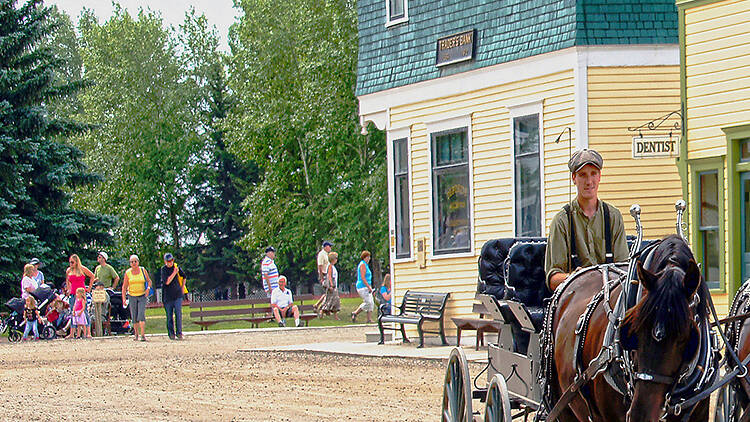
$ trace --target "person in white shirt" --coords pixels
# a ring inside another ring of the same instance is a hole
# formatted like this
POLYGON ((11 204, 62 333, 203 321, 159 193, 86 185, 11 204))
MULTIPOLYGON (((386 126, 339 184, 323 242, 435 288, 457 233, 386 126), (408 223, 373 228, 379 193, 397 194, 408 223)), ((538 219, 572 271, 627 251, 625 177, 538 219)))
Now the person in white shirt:
POLYGON ((286 289, 287 280, 285 276, 281 275, 278 280, 278 287, 273 290, 271 296, 271 305, 274 316, 280 327, 285 327, 286 325, 285 318, 293 315, 295 319, 295 324, 298 328, 301 325, 299 317, 299 310, 297 306, 293 304, 293 298, 291 290, 286 289))
POLYGON ((266 254, 261 263, 261 272, 264 291, 270 299, 273 290, 279 286, 278 285, 279 271, 274 261, 275 257, 275 247, 270 246, 265 249, 266 254))

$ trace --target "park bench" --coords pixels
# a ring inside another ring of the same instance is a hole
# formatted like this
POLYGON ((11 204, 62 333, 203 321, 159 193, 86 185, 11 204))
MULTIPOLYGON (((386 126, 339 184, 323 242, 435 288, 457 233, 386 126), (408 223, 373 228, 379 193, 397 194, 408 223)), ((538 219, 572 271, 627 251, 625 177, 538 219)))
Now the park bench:
MULTIPOLYGON (((257 328, 260 323, 273 321, 272 309, 267 298, 248 299, 196 302, 190 302, 190 318, 204 330, 215 324, 225 322, 249 322, 253 328, 257 328), (232 309, 215 309, 215 308, 235 307, 232 309)), ((308 326, 311 319, 317 317, 313 305, 305 305, 304 300, 312 301, 313 295, 300 295, 294 299, 298 305, 300 313, 300 318, 308 326)))
POLYGON ((463 330, 472 330, 477 331, 476 340, 476 345, 475 349, 479 350, 480 344, 484 346, 484 332, 490 332, 499 333, 502 326, 502 323, 491 318, 485 319, 488 313, 484 305, 480 303, 475 303, 472 310, 474 314, 478 314, 480 318, 466 317, 459 317, 451 318, 457 328, 457 345, 460 346, 461 334, 463 330))
POLYGON ((378 319, 378 323, 380 334, 380 344, 384 344, 384 329, 397 330, 400 328, 392 327, 384 327, 384 323, 399 323, 404 342, 409 342, 405 330, 404 324, 416 324, 420 339, 419 349, 424 346, 424 333, 429 333, 440 334, 443 345, 448 344, 445 338, 443 319, 446 305, 450 293, 418 292, 407 290, 398 309, 398 314, 394 315, 380 315, 378 319), (425 331, 422 326, 425 321, 434 321, 439 323, 440 331, 425 331))

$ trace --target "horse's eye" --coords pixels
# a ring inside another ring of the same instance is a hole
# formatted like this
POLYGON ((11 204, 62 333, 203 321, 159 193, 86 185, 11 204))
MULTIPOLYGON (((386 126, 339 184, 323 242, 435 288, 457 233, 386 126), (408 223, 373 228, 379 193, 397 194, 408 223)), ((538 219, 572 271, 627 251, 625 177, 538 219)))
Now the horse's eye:
POLYGON ((665 335, 665 331, 664 327, 662 323, 658 323, 653 327, 652 332, 652 336, 657 342, 661 342, 663 339, 665 335))

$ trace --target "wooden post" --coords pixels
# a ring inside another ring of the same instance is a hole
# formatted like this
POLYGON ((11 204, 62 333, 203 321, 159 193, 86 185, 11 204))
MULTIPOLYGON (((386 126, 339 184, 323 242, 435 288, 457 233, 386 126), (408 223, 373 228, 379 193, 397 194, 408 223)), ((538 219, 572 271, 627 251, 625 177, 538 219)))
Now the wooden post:
POLYGON ((107 294, 105 290, 98 288, 92 291, 92 301, 95 307, 95 315, 97 323, 96 322, 95 335, 99 337, 103 336, 103 321, 101 320, 102 312, 102 305, 107 299, 107 294))

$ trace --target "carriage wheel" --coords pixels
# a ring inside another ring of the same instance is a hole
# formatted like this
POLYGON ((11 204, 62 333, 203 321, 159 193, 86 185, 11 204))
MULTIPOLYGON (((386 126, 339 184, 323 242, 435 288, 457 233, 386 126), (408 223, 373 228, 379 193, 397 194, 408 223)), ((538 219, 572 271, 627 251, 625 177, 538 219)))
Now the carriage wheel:
POLYGON ((45 340, 50 340, 54 339, 57 335, 57 334, 53 326, 49 325, 43 327, 42 332, 42 338, 47 339, 45 340))
POLYGON ((722 388, 719 392, 718 398, 715 410, 715 415, 714 422, 737 422, 739 419, 740 410, 737 405, 736 393, 731 384, 722 388))
POLYGON ((20 341, 22 337, 22 333, 19 331, 12 329, 10 329, 8 333, 8 338, 9 342, 18 342, 20 341))
POLYGON ((463 351, 460 347, 456 347, 451 352, 444 380, 444 385, 442 405, 442 422, 469 422, 473 421, 471 384, 467 359, 463 351))
POLYGON ((490 383, 487 392, 484 421, 487 422, 509 422, 512 420, 511 415, 511 409, 507 387, 504 377, 500 374, 495 374, 490 383))

